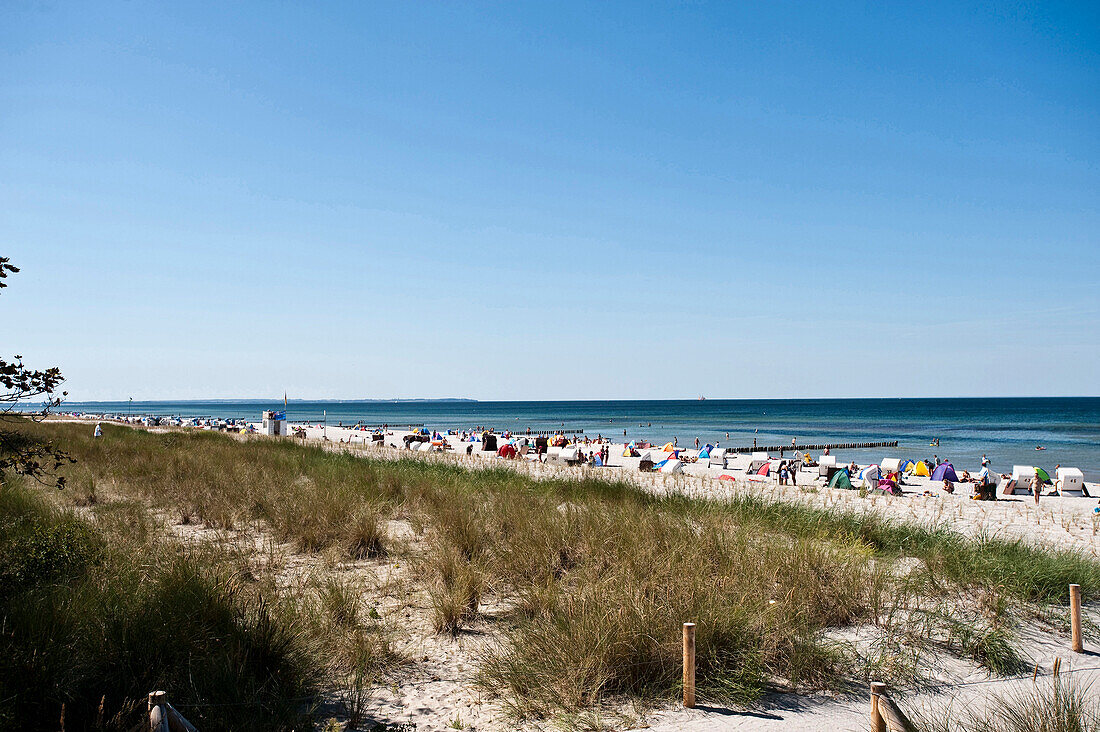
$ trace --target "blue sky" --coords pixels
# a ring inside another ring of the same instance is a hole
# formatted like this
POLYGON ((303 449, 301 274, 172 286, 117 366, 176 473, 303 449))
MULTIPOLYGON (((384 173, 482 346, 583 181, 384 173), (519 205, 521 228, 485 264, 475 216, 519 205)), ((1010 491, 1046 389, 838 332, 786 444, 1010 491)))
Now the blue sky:
POLYGON ((17 2, 0 6, 0 250, 23 269, 0 296, 1 348, 38 366, 61 365, 73 399, 249 397, 349 398, 463 396, 483 399, 1023 395, 1100 395, 1100 6, 1051 4, 639 3, 75 3, 17 2))

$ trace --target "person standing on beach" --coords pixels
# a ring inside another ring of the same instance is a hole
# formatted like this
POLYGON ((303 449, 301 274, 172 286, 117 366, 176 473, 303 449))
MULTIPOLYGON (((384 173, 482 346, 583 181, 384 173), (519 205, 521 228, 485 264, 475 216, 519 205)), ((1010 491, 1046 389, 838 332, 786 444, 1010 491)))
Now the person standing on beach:
POLYGON ((1036 471, 1031 480, 1031 488, 1035 504, 1037 506, 1039 505, 1043 482, 1036 471))
POLYGON ((700 443, 699 439, 697 436, 694 441, 694 445, 697 450, 699 449, 700 443))

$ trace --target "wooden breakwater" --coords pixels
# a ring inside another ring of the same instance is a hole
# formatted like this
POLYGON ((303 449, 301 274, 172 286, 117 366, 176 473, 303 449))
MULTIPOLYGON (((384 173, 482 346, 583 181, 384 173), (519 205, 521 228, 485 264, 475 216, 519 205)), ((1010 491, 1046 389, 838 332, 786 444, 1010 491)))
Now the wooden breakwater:
POLYGON ((845 443, 812 444, 804 445, 800 444, 792 445, 770 446, 747 446, 726 448, 727 452, 741 453, 762 452, 774 452, 783 451, 788 452, 814 450, 823 450, 827 448, 831 450, 878 448, 883 447, 898 447, 899 441, 888 441, 861 442, 845 443))

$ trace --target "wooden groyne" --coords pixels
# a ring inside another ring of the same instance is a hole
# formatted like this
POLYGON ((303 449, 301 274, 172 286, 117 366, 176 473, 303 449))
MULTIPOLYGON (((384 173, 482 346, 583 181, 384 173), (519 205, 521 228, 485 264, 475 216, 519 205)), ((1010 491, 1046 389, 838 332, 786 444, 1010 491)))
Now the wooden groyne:
POLYGON ((822 450, 827 448, 831 450, 878 448, 885 447, 898 447, 899 441, 892 441, 861 442, 847 443, 806 444, 771 446, 747 446, 726 448, 728 452, 740 453, 763 452, 822 450))

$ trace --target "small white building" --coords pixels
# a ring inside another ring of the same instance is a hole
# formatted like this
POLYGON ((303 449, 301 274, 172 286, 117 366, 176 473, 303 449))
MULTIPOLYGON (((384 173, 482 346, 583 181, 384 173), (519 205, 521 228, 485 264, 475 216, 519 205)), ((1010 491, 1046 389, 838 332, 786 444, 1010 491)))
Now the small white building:
POLYGON ((285 411, 278 412, 272 411, 264 411, 262 415, 263 423, 262 425, 264 434, 272 436, 288 436, 289 434, 285 411))

